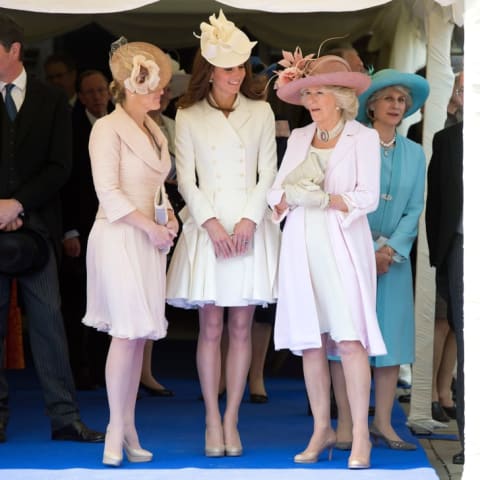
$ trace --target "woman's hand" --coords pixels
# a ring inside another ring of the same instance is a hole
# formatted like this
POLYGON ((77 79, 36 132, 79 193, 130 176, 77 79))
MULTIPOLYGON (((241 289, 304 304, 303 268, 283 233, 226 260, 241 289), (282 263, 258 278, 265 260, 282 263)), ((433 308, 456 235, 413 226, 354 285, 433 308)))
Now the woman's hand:
POLYGON ((383 274, 388 273, 390 266, 393 262, 394 249, 386 245, 376 251, 375 254, 377 273, 379 275, 383 274))
POLYGON ((280 217, 284 214, 285 211, 289 209, 289 206, 287 202, 285 192, 282 196, 280 203, 276 204, 274 208, 276 215, 280 217))
POLYGON ((166 225, 167 229, 168 229, 175 234, 175 236, 178 234, 179 226, 178 220, 177 219, 173 211, 174 210, 168 209, 168 221, 166 225))
POLYGON ((168 228, 168 223, 166 226, 162 225, 152 222, 152 224, 148 230, 147 229, 147 234, 153 246, 160 250, 167 250, 173 246, 173 241, 176 236, 176 232, 168 228))
POLYGON ((251 220, 246 218, 242 218, 234 227, 234 232, 232 238, 235 248, 236 254, 241 255, 245 254, 252 245, 254 233, 256 228, 256 223, 251 220))
POLYGON ((215 254, 217 258, 230 258, 236 255, 234 242, 230 236, 226 231, 217 218, 210 218, 202 224, 202 227, 206 229, 211 241, 212 241, 214 248, 215 254))

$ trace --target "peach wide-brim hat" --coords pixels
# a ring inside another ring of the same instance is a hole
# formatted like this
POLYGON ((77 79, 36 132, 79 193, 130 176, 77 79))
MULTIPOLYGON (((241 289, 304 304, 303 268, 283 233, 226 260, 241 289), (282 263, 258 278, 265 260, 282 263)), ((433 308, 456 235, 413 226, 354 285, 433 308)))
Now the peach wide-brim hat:
POLYGON ((134 60, 142 57, 147 61, 153 61, 158 67, 158 71, 159 81, 156 88, 165 88, 170 81, 172 74, 172 69, 170 57, 155 45, 145 42, 127 42, 115 49, 111 55, 109 63, 113 78, 118 82, 123 85, 130 77, 134 68, 134 60))
POLYGON ((371 81, 369 76, 363 73, 357 72, 352 72, 350 66, 343 58, 333 55, 326 55, 318 58, 306 61, 306 65, 302 76, 287 83, 278 88, 276 92, 278 97, 284 102, 296 105, 302 105, 301 92, 303 89, 315 86, 337 86, 350 88, 354 90, 357 96, 366 90, 370 85, 371 81))

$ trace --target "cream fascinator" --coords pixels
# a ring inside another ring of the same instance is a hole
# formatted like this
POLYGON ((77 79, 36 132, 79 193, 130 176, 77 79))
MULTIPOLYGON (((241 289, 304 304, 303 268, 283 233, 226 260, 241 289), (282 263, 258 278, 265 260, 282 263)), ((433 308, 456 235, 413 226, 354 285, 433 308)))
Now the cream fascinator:
POLYGON ((210 23, 202 22, 200 26, 201 32, 200 36, 194 34, 200 41, 201 54, 209 63, 217 67, 228 68, 237 66, 246 62, 250 56, 252 48, 258 42, 251 42, 245 33, 238 29, 233 22, 227 20, 221 8, 217 19, 213 13, 209 18, 210 23))
POLYGON ((160 49, 152 44, 144 42, 129 42, 123 37, 112 44, 110 55, 110 68, 114 79, 125 87, 129 92, 140 94, 147 94, 159 88, 163 88, 169 83, 172 73, 170 58, 160 49))

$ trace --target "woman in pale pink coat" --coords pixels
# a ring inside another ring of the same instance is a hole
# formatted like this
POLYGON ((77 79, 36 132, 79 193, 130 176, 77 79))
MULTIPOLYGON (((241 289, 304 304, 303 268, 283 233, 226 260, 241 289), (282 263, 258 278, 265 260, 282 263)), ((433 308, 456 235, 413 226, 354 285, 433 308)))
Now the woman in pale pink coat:
POLYGON ((302 57, 298 50, 294 55, 287 55, 282 64, 286 69, 279 75, 277 95, 282 101, 307 107, 314 122, 306 127, 293 131, 278 175, 268 195, 268 200, 277 222, 286 217, 281 249, 279 271, 279 292, 274 336, 276 349, 287 348, 303 357, 304 377, 314 421, 314 431, 307 448, 293 459, 298 463, 315 463, 324 449, 331 451, 337 439, 330 423, 330 377, 327 354, 339 354, 344 368, 353 420, 353 447, 347 466, 353 469, 370 468, 370 446, 368 426, 368 414, 370 383, 370 371, 368 356, 385 354, 385 347, 378 325, 375 310, 376 285, 374 252, 366 214, 375 210, 378 202, 380 165, 378 135, 354 120, 358 107, 357 95, 368 87, 370 80, 365 74, 353 72, 342 58, 330 55, 314 59, 302 57))
POLYGON ((87 259, 87 310, 83 322, 112 336, 106 364, 106 383, 110 416, 105 441, 103 463, 110 466, 120 466, 124 449, 130 462, 147 462, 152 460, 152 452, 141 448, 135 425, 135 407, 141 371, 144 346, 147 339, 158 339, 166 336, 167 324, 165 317, 165 283, 166 253, 173 243, 179 226, 170 207, 166 225, 156 224, 154 213, 154 198, 157 187, 162 185, 171 168, 167 141, 157 124, 146 113, 159 108, 161 95, 171 76, 170 61, 166 54, 153 45, 141 42, 123 43, 113 52, 110 61, 113 78, 112 91, 116 100, 116 111, 97 121, 92 130, 89 147, 95 188, 99 199, 99 209, 88 240, 87 259))

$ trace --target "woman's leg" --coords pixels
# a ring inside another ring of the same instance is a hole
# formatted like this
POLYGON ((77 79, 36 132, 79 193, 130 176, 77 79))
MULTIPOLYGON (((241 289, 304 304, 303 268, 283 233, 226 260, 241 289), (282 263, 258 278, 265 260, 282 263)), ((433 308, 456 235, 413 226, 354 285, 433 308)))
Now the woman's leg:
POLYGON ((352 421, 352 450, 350 458, 369 464, 370 452, 371 447, 369 439, 368 416, 371 382, 371 374, 367 351, 359 341, 347 341, 339 343, 339 348, 343 370, 345 378, 346 389, 349 402, 352 421))
POLYGON ((152 359, 153 347, 154 343, 153 340, 147 340, 144 347, 142 365, 140 381, 140 384, 148 390, 152 395, 163 396, 173 396, 174 392, 166 388, 160 383, 156 379, 153 375, 152 370, 152 359))
POLYGON ((454 403, 452 397, 451 385, 454 371, 457 359, 457 346, 455 334, 452 329, 449 329, 446 338, 443 351, 443 354, 438 371, 437 390, 438 388, 438 397, 440 404, 444 407, 453 407, 454 403))
POLYGON ((264 381, 264 370, 266 357, 271 338, 272 328, 271 324, 253 321, 252 328, 252 356, 249 374, 249 388, 250 394, 262 395, 267 396, 264 381))
MULTIPOLYGON (((303 351, 303 370, 307 393, 311 409, 314 422, 313 433, 307 447, 302 454, 308 456, 308 454, 317 455, 325 448, 331 447, 335 442, 335 433, 331 427, 330 416, 330 374, 328 362, 324 347, 317 349, 309 349, 303 351)), ((325 346, 326 336, 322 335, 322 342, 325 346)))
POLYGON ((130 373, 128 394, 126 400, 126 410, 124 422, 124 437, 128 446, 134 449, 141 449, 135 424, 135 408, 144 355, 145 339, 139 339, 135 341, 136 345, 132 360, 132 367, 130 373))
POLYGON ((218 307, 214 305, 205 305, 199 309, 199 320, 200 328, 197 346, 197 368, 205 407, 206 417, 206 436, 205 441, 207 454, 218 451, 218 455, 224 448, 224 443, 222 425, 218 401, 218 389, 219 385, 221 364, 220 345, 223 327, 223 307, 218 307))
POLYGON ((391 425, 391 418, 393 405, 396 393, 399 365, 383 367, 374 367, 375 396, 375 414, 373 422, 378 431, 388 439, 397 441, 401 440, 391 425))
POLYGON ((251 360, 251 334, 252 320, 255 306, 251 306, 241 307, 230 307, 228 321, 228 332, 229 342, 225 370, 226 376, 227 400, 223 423, 225 442, 227 453, 236 451, 241 453, 241 444, 239 434, 237 429, 239 408, 244 393, 248 371, 251 360))
POLYGON ((340 361, 330 361, 330 369, 333 389, 337 406, 338 415, 336 432, 337 436, 337 443, 342 444, 346 444, 352 442, 352 430, 353 426, 350 405, 348 399, 346 383, 342 365, 340 361))
POLYGON ((132 388, 136 397, 136 393, 138 389, 144 340, 131 340, 112 337, 106 363, 106 384, 110 416, 105 443, 105 452, 114 457, 118 458, 122 458, 123 445, 126 421, 133 422, 134 414, 135 401, 132 402, 132 388), (133 379, 136 379, 136 385, 132 385, 133 379))
MULTIPOLYGON (((432 401, 439 401, 438 390, 438 384, 440 380, 440 366, 445 348, 445 344, 449 329, 447 318, 436 316, 434 327, 434 337, 433 360, 432 385, 432 401)), ((453 372, 453 366, 450 374, 453 372)), ((451 382, 451 375, 450 377, 450 384, 451 382)))

